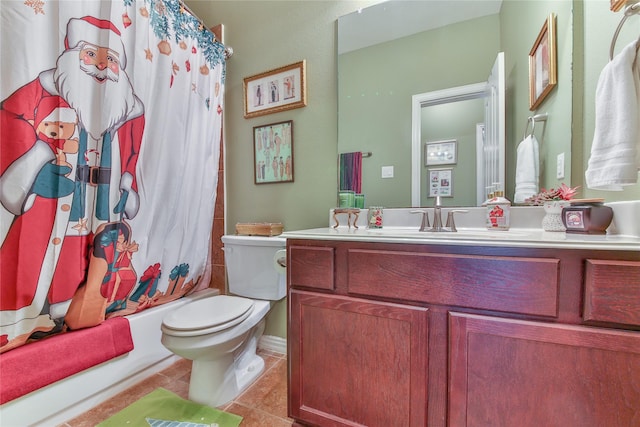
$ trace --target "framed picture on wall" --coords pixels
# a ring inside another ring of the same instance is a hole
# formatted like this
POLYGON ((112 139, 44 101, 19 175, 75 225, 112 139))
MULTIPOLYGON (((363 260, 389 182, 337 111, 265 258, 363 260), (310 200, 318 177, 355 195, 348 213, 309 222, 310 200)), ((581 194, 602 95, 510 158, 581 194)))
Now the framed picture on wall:
POLYGON ((457 140, 452 139, 448 140, 430 142, 426 142, 424 151, 425 159, 425 166, 436 165, 457 164, 457 140))
POLYGON ((445 168, 441 169, 428 169, 428 177, 429 197, 434 197, 438 196, 443 197, 453 197, 453 183, 452 179, 453 171, 451 168, 445 168))
POLYGON ((255 184, 294 182, 293 139, 293 121, 287 121, 257 126, 253 127, 254 169, 254 180, 255 184))
POLYGON ((555 14, 551 13, 545 22, 529 54, 529 76, 530 110, 534 111, 557 84, 556 45, 556 35, 555 14))
POLYGON ((306 106, 306 60, 298 62, 256 75, 244 78, 244 118, 250 118, 306 106))

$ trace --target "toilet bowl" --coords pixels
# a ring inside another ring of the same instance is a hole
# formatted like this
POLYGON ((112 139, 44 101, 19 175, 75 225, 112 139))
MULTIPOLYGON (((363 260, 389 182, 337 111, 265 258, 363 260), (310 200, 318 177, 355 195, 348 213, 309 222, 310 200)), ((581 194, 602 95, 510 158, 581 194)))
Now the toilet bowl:
POLYGON ((264 369, 264 360, 256 354, 258 341, 264 332, 265 318, 273 303, 286 295, 286 275, 282 264, 285 257, 285 239, 277 237, 222 236, 230 295, 219 295, 203 298, 184 305, 165 317, 162 324, 162 344, 176 355, 193 361, 189 390, 189 400, 215 407, 220 406, 232 400, 252 383, 264 369))

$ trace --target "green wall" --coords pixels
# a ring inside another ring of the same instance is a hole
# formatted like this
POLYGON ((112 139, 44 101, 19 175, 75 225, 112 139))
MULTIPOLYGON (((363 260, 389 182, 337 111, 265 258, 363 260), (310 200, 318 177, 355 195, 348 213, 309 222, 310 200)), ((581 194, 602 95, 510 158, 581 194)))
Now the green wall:
POLYGON ((337 118, 336 47, 337 17, 376 2, 369 1, 197 1, 186 1, 191 10, 209 26, 224 23, 226 43, 234 49, 234 54, 227 64, 224 129, 227 212, 227 232, 233 232, 236 223, 257 221, 282 222, 286 230, 325 226, 329 218, 328 209, 335 205, 337 182, 337 118), (243 78, 296 62, 306 59, 308 103, 306 107, 249 119, 243 118, 243 78), (293 119, 294 159, 294 183, 254 185, 252 127, 293 119))
POLYGON ((423 156, 424 156, 424 143, 455 139, 457 147, 456 163, 452 165, 433 165, 425 166, 425 158, 421 158, 421 206, 433 206, 434 199, 429 197, 429 170, 452 168, 452 187, 453 197, 442 198, 441 202, 443 206, 461 206, 465 207, 477 205, 476 184, 477 171, 476 162, 477 155, 476 142, 476 125, 484 122, 484 98, 476 98, 455 102, 429 106, 422 108, 422 116, 421 120, 422 128, 421 132, 423 156))
MULTIPOLYGON (((328 210, 336 204, 337 172, 337 72, 336 57, 337 17, 379 1, 205 1, 187 0, 188 7, 210 27, 222 22, 225 26, 226 41, 235 51, 227 66, 224 122, 227 223, 227 232, 233 232, 235 222, 258 221, 282 221, 288 230, 327 226, 329 219, 328 210), (243 119, 243 78, 301 60, 307 59, 308 107, 250 119, 243 119), (285 184, 255 185, 253 179, 252 128, 256 126, 286 120, 294 120, 295 182, 285 184)), ((573 147, 586 145, 579 159, 566 157, 567 168, 572 170, 571 184, 575 185, 585 169, 576 167, 575 163, 586 165, 593 131, 593 95, 597 78, 607 59, 610 40, 622 14, 609 12, 609 0, 588 0, 584 2, 585 13, 584 62, 580 56, 573 65, 583 67, 584 83, 578 81, 573 95, 575 105, 553 102, 565 91, 571 93, 573 83, 570 72, 573 59, 562 59, 558 64, 559 84, 538 111, 550 113, 546 132, 551 132, 552 126, 565 126, 570 122, 574 132, 562 132, 552 141, 543 141, 554 160, 558 144, 569 143, 574 138, 573 147), (584 110, 584 125, 579 113, 576 119, 576 110, 584 110), (583 140, 575 140, 579 134, 584 134, 583 140)), ((528 34, 524 42, 516 46, 515 37, 503 38, 500 43, 510 51, 517 52, 517 59, 507 59, 508 81, 507 109, 515 109, 512 122, 507 124, 507 141, 513 148, 522 137, 528 114, 528 53, 548 13, 553 11, 558 14, 559 51, 567 51, 577 41, 569 35, 572 25, 570 12, 573 2, 567 0, 553 1, 530 1, 506 0, 500 24, 504 33, 528 34), (512 25, 511 14, 526 17, 525 24, 512 25)), ((280 302, 268 317, 267 334, 286 337, 286 302, 280 302)), ((628 23, 618 42, 619 48, 637 37, 640 20, 635 16, 628 23)), ((638 184, 621 192, 604 194, 607 201, 640 199, 640 189, 638 184)), ((507 158, 507 164, 515 164, 515 150, 507 158)), ((585 196, 596 197, 587 191, 585 196)))
MULTIPOLYGON (((547 113, 549 118, 543 126, 536 126, 536 135, 540 142, 541 170, 541 180, 546 188, 554 187, 563 182, 573 186, 580 186, 579 197, 589 198, 602 197, 608 202, 640 199, 640 183, 626 188, 620 192, 607 192, 590 190, 585 187, 584 176, 590 154, 590 149, 594 131, 595 111, 595 88, 602 69, 608 61, 609 49, 613 34, 621 19, 623 11, 611 12, 609 0, 557 0, 543 1, 505 0, 501 9, 502 47, 506 53, 508 122, 507 120, 507 194, 513 194, 517 143, 522 139, 529 115, 547 113), (557 15, 558 84, 536 111, 529 111, 528 84, 528 54, 543 22, 551 11, 557 15), (565 179, 556 179, 556 156, 565 152, 565 179), (528 34, 530 37, 512 37, 513 34, 528 34), (526 21, 518 20, 522 15, 527 17, 526 21)), ((632 41, 636 40, 640 31, 640 20, 636 17, 626 21, 618 38, 616 52, 632 41)))
POLYGON ((519 143, 523 138, 529 116, 546 113, 548 117, 547 123, 537 122, 535 135, 540 145, 540 177, 541 187, 549 188, 558 186, 560 182, 572 183, 571 170, 572 95, 572 68, 573 18, 571 1, 552 1, 504 1, 501 11, 501 45, 505 53, 507 84, 507 96, 506 157, 507 173, 506 194, 513 195, 515 190, 515 176, 516 150, 519 143), (556 15, 557 42, 557 86, 550 92, 536 111, 529 111, 529 54, 542 27, 551 12, 556 15), (556 179, 556 159, 558 154, 565 152, 565 178, 560 180, 556 179))
MULTIPOLYGON (((337 17, 380 1, 201 1, 189 0, 185 3, 209 28, 221 23, 225 25, 225 42, 234 49, 234 54, 227 64, 227 72, 224 114, 226 219, 226 233, 234 233, 236 222, 282 222, 286 230, 291 230, 328 226, 330 208, 336 205, 337 171, 337 83, 336 79, 337 17), (243 78, 306 59, 308 103, 306 107, 249 119, 244 119, 243 92, 243 78), (253 127, 293 119, 294 157, 294 183, 287 183, 255 185, 253 173, 253 127)), ((286 337, 286 301, 282 301, 273 308, 267 320, 266 334, 286 337)))

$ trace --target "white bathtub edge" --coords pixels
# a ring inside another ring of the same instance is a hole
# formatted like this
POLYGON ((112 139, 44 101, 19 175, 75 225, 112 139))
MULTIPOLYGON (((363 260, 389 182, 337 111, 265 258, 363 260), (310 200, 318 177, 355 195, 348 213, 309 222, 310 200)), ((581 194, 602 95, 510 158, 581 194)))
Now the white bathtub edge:
POLYGON ((0 406, 0 423, 3 427, 48 426, 58 425, 70 420, 124 390, 171 365, 179 359, 161 344, 161 331, 160 326, 163 318, 167 313, 188 302, 207 296, 219 293, 216 289, 209 288, 173 302, 129 316, 134 344, 134 348, 131 352, 64 379, 0 406))

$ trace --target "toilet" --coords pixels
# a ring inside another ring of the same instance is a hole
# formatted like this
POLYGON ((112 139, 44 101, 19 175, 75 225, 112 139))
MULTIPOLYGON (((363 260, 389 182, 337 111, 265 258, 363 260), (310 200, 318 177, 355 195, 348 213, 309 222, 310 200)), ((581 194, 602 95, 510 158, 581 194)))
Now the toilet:
POLYGON ((264 369, 264 360, 256 354, 258 341, 264 332, 265 318, 274 302, 286 296, 286 273, 284 265, 286 257, 286 238, 280 237, 244 236, 228 235, 222 237, 230 295, 218 295, 201 298, 186 304, 167 315, 162 322, 162 344, 176 355, 193 361, 189 389, 189 400, 214 407, 220 406, 232 400, 251 384, 264 369))

